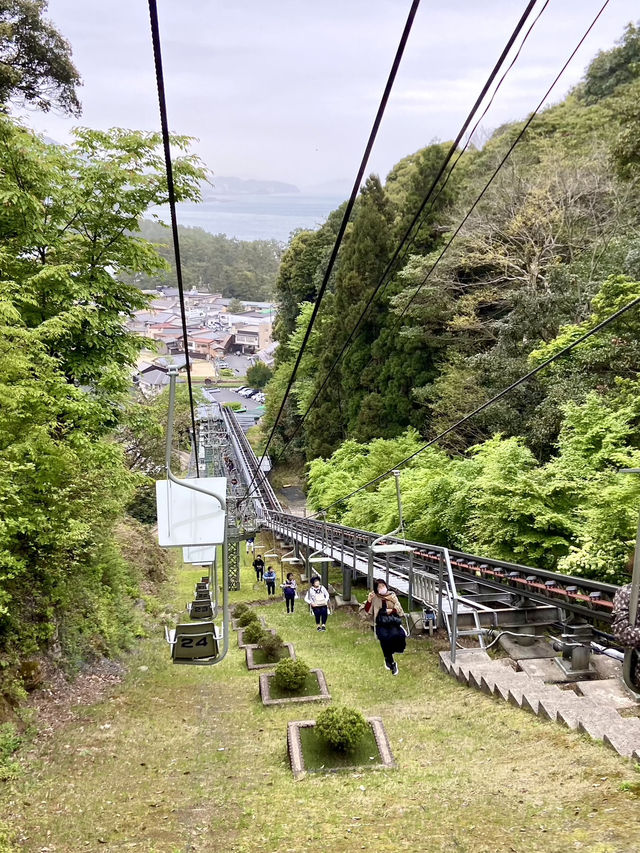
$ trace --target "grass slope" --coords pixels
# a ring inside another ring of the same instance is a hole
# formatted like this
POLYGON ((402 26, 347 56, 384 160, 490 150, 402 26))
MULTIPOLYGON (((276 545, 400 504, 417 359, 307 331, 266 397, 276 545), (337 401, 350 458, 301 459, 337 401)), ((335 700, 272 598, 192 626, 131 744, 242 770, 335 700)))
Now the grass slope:
MULTIPOLYGON (((384 718, 398 770, 307 777, 299 783, 292 780, 286 752, 286 722, 313 716, 312 708, 263 708, 258 697, 258 672, 248 672, 234 635, 227 660, 212 668, 172 666, 160 630, 129 658, 129 675, 111 698, 92 707, 78 707, 73 721, 46 740, 37 741, 22 755, 23 775, 0 791, 0 814, 9 827, 16 850, 68 853, 86 850, 140 850, 146 853, 294 851, 389 851, 421 849, 475 853, 582 851, 613 853, 640 850, 640 813, 636 793, 639 777, 630 764, 599 744, 461 686, 439 671, 428 641, 410 641, 396 679, 385 670, 378 644, 351 613, 330 616, 327 633, 319 635, 302 603, 290 617, 280 601, 264 609, 267 623, 295 645, 299 657, 324 670, 334 700, 384 718)), ((183 569, 171 594, 174 603, 186 601, 200 570, 183 569)), ((252 589, 253 570, 244 567, 242 592, 232 594, 232 600, 266 598, 264 587, 252 589)), ((0 827, 0 851, 9 849, 0 827)))

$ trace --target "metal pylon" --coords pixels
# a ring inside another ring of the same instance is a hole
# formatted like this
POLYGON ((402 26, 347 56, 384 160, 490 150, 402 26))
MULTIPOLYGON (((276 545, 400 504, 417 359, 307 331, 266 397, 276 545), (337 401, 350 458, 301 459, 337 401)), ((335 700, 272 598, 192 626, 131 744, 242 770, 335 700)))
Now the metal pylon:
POLYGON ((240 590, 240 555, 239 540, 228 541, 227 550, 228 548, 228 567, 229 589, 235 591, 240 590))

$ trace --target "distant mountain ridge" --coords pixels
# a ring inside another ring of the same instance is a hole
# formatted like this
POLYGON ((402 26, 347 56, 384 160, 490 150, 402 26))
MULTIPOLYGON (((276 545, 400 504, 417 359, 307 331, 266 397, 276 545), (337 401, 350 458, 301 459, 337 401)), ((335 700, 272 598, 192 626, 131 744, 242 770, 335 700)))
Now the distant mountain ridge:
POLYGON ((203 200, 221 195, 230 194, 236 195, 240 194, 251 195, 296 194, 300 192, 299 188, 295 185, 285 182, 266 180, 241 179, 236 177, 214 176, 210 185, 203 188, 203 200))

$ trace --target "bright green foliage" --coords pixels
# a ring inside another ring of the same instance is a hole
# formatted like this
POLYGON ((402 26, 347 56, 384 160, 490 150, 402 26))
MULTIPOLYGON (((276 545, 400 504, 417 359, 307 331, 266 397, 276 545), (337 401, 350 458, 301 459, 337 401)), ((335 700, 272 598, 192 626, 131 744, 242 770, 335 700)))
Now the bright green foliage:
POLYGON ((310 673, 310 669, 304 661, 287 658, 279 662, 275 669, 275 673, 274 680, 277 687, 284 691, 291 692, 295 692, 301 690, 305 683, 310 673))
POLYGON ((262 362, 258 361, 247 370, 246 377, 248 384, 252 387, 259 389, 264 388, 271 378, 274 372, 267 365, 262 362))
POLYGON ((251 622, 246 627, 243 632, 243 642, 250 644, 260 644, 265 634, 265 630, 259 622, 256 620, 251 622))
POLYGON ((76 89, 81 85, 80 77, 71 59, 71 49, 68 43, 48 20, 43 17, 48 5, 47 0, 0 0, 0 102, 4 105, 13 100, 48 111, 55 106, 76 117, 81 111, 76 89))
MULTIPOLYGON (((147 299, 138 289, 121 281, 120 272, 151 272, 165 265, 150 245, 135 234, 141 213, 149 206, 166 202, 167 194, 159 135, 115 129, 107 132, 76 129, 74 146, 45 145, 40 139, 6 118, 0 119, 0 160, 5 164, 0 179, 0 234, 3 240, 1 286, 7 289, 25 327, 31 328, 50 354, 59 359, 68 380, 90 386, 108 400, 125 391, 131 382, 128 367, 134 363, 143 341, 125 330, 124 321, 129 313, 146 305, 147 299)), ((198 199, 202 170, 193 156, 175 158, 174 168, 179 199, 198 199)), ((178 136, 173 141, 178 149, 185 149, 189 140, 178 136)))
MULTIPOLYGON (((104 132, 77 130, 73 147, 49 145, 4 115, 0 117, 0 524, 0 665, 9 680, 19 659, 51 648, 71 668, 91 655, 111 654, 131 644, 139 631, 131 601, 138 597, 143 569, 129 556, 131 536, 121 548, 118 530, 136 488, 158 463, 158 431, 150 428, 137 449, 143 451, 129 466, 124 445, 116 442, 114 428, 143 421, 145 416, 128 402, 131 366, 141 345, 125 328, 128 313, 146 303, 140 291, 121 282, 121 275, 159 268, 162 263, 150 246, 135 235, 138 219, 147 206, 166 200, 164 168, 157 135, 119 130, 104 132)), ((177 158, 179 194, 182 198, 196 197, 202 173, 196 161, 187 156, 177 158)), ((186 139, 176 139, 178 148, 187 147, 186 139)))
POLYGON ((362 714, 355 709, 342 706, 333 705, 322 712, 317 716, 315 730, 333 749, 343 752, 347 752, 354 749, 367 733, 369 726, 362 714))

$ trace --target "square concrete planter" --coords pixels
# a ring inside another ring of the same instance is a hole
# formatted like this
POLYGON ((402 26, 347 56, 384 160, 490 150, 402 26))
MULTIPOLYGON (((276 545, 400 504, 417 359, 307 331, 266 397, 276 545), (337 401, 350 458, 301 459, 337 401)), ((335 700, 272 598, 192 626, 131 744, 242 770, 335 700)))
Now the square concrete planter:
MULTIPOLYGON (((324 773, 359 771, 363 769, 391 769, 396 766, 387 735, 381 717, 368 717, 367 721, 371 727, 379 753, 379 761, 365 764, 343 765, 338 768, 327 767, 324 773)), ((319 771, 308 771, 305 766, 301 736, 301 730, 315 727, 316 720, 290 721, 287 726, 287 740, 288 750, 292 772, 296 780, 302 779, 309 772, 321 772, 319 771)))
MULTIPOLYGON (((244 646, 246 657, 246 662, 248 670, 256 670, 267 669, 275 667, 279 661, 263 663, 259 664, 254 662, 254 652, 260 648, 257 644, 247 644, 244 646)), ((284 643, 284 647, 288 650, 289 654, 288 657, 296 661, 296 656, 293 644, 291 643, 284 643)), ((286 656, 279 659, 286 659, 286 656)))
POLYGON ((279 698, 271 698, 270 685, 275 675, 274 673, 262 673, 259 678, 259 688, 262 701, 265 706, 277 706, 286 705, 294 703, 305 703, 331 700, 323 670, 319 669, 312 669, 311 674, 317 677, 319 693, 311 695, 301 696, 293 694, 290 696, 279 698))
MULTIPOLYGON (((241 628, 237 630, 238 647, 245 649, 248 644, 245 644, 243 639, 245 628, 241 628)), ((276 634, 276 629, 265 629, 267 633, 276 634)))

